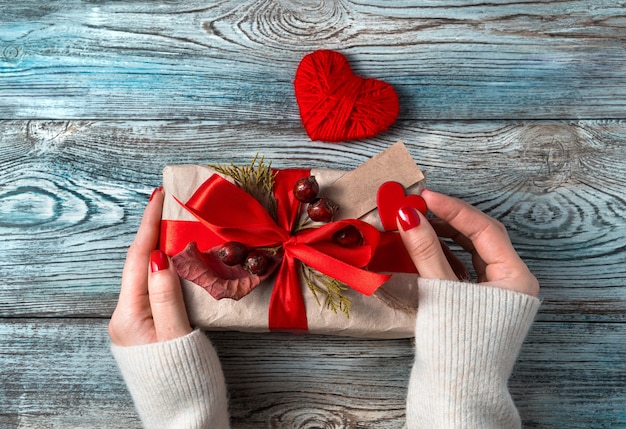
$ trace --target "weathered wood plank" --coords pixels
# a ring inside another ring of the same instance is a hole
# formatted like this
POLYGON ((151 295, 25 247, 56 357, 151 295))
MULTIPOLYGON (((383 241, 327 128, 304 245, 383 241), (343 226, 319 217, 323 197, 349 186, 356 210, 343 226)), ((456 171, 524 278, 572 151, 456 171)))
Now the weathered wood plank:
POLYGON ((307 53, 319 48, 336 49, 346 53, 357 73, 386 80, 396 87, 401 97, 402 119, 470 119, 623 118, 626 111, 626 57, 623 7, 610 0, 583 1, 575 0, 552 2, 537 1, 474 3, 458 0, 419 2, 331 2, 309 5, 294 1, 229 1, 210 3, 198 0, 154 5, 151 1, 116 2, 48 1, 0 1, 0 117, 22 119, 69 119, 106 118, 165 119, 212 118, 218 120, 297 119, 298 113, 291 85, 298 62, 307 53))
POLYGON ((538 322, 532 327, 510 381, 510 390, 523 418, 525 428, 621 428, 626 426, 626 363, 623 359, 626 341, 626 326, 622 323, 611 324, 538 322))
MULTIPOLYGON (((247 162, 259 151, 279 167, 307 165, 351 169, 400 138, 426 173, 430 187, 465 199, 506 223, 515 246, 541 281, 544 303, 511 380, 511 391, 529 428, 623 428, 626 424, 626 247, 626 177, 626 94, 625 14, 623 5, 607 0, 466 2, 462 0, 334 2, 259 1, 112 2, 0 0, 0 119, 0 158, 0 319, 0 406, 0 428, 141 427, 108 349, 105 320, 115 305, 124 255, 152 187, 158 185, 163 165, 184 162, 247 162), (398 90, 402 107, 399 122, 381 136, 356 144, 333 145, 309 142, 301 126, 291 84, 301 56, 322 47, 346 52, 357 73, 387 80, 398 90)), ((230 387, 234 428, 337 427, 399 428, 403 425, 405 384, 412 358, 411 341, 370 341, 341 338, 213 333, 230 387)))
MULTIPOLYGON (((316 336, 262 335, 231 333, 211 333, 211 337, 219 352, 229 387, 233 429, 320 427, 324 424, 337 428, 372 427, 394 429, 403 427, 407 377, 413 356, 411 341, 405 340, 375 341, 316 336)), ((73 428, 97 428, 140 427, 129 396, 108 349, 105 320, 91 319, 0 319, 0 426, 7 429, 28 427, 73 428)), ((511 389, 527 428, 618 428, 626 424, 624 405, 626 398, 626 364, 622 358, 626 335, 625 324, 537 322, 534 326, 522 352, 511 381, 511 389)))
POLYGON ((8 322, 0 320, 0 427, 8 429, 29 428, 50 428, 141 427, 132 406, 132 402, 108 348, 106 320, 88 319, 56 319, 26 320, 17 319, 8 322))
POLYGON ((280 168, 307 165, 351 169, 399 139, 404 139, 414 158, 427 174, 430 187, 464 198, 505 223, 518 250, 542 282, 544 303, 540 317, 544 320, 576 320, 623 321, 626 310, 626 252, 623 245, 626 236, 625 217, 626 123, 609 121, 539 122, 402 123, 385 136, 357 144, 337 145, 307 142, 298 124, 287 127, 281 122, 246 123, 182 122, 46 122, 0 121, 0 234, 5 240, 0 251, 0 258, 10 263, 1 265, 0 316, 109 316, 115 304, 125 249, 131 241, 151 188, 159 184, 161 167, 169 163, 247 163, 259 151, 280 168))

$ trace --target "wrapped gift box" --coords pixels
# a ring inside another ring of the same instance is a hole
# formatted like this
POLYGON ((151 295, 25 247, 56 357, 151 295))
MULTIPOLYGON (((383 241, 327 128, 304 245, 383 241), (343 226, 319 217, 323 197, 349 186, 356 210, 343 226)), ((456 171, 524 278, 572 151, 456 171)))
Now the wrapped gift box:
MULTIPOLYGON (((299 175, 314 175, 320 187, 320 194, 339 204, 340 208, 330 224, 313 224, 310 237, 344 223, 363 222, 376 229, 374 255, 365 267, 346 267, 333 256, 336 251, 323 244, 310 246, 292 238, 296 233, 272 226, 268 233, 266 214, 253 211, 259 208, 247 201, 240 207, 246 196, 233 184, 233 180, 209 167, 197 165, 175 165, 164 168, 163 183, 165 198, 163 210, 160 247, 172 257, 181 277, 187 307, 192 325, 207 330, 232 330, 252 332, 285 331, 304 331, 314 334, 338 335, 371 338, 404 338, 413 336, 417 302, 417 275, 399 239, 398 232, 383 232, 376 204, 377 190, 385 182, 398 182, 411 194, 418 193, 425 183, 424 176, 410 156, 403 143, 399 142, 350 172, 326 169, 295 169, 279 170, 277 177, 295 178, 299 175), (273 261, 278 268, 266 278, 256 277, 258 285, 250 284, 252 290, 243 297, 217 299, 205 290, 205 281, 193 276, 203 287, 190 280, 189 271, 181 260, 197 254, 200 260, 226 236, 256 237, 274 233, 278 235, 277 241, 285 241, 283 257, 273 261), (356 288, 349 287, 342 292, 351 302, 349 314, 331 309, 310 290, 299 269, 301 258, 315 260, 320 270, 334 273, 340 271, 348 283, 352 282, 356 288), (245 231, 234 230, 229 224, 247 216, 253 216, 245 225, 245 231), (300 320, 290 327, 290 317, 300 320), (365 287, 357 279, 364 278, 365 287), (313 255, 302 256, 307 250, 313 255)), ((296 222, 303 222, 306 210, 293 214, 296 222)), ((287 193, 295 182, 290 179, 281 185, 287 193)), ((277 197, 278 205, 284 204, 285 198, 277 197)))

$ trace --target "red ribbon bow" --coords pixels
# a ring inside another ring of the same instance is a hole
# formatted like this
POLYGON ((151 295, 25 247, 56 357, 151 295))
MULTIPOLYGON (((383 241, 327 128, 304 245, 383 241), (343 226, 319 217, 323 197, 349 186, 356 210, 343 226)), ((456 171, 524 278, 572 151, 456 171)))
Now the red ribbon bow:
POLYGON ((375 292, 391 276, 361 269, 371 261, 379 242, 380 232, 368 223, 354 219, 332 222, 319 228, 304 229, 292 234, 294 224, 297 220, 300 204, 293 196, 293 185, 298 179, 310 175, 309 170, 299 169, 277 170, 275 179, 274 194, 277 201, 277 222, 272 218, 261 204, 244 190, 215 174, 202 184, 186 203, 178 202, 199 220, 184 234, 177 234, 176 243, 165 242, 166 251, 180 247, 181 242, 200 241, 205 250, 228 241, 239 241, 250 247, 270 247, 283 246, 283 258, 279 266, 269 306, 269 328, 273 331, 306 331, 308 327, 298 268, 299 261, 324 274, 346 284, 355 290, 368 296, 375 292), (333 233, 351 224, 361 230, 364 245, 346 248, 332 242, 333 233))

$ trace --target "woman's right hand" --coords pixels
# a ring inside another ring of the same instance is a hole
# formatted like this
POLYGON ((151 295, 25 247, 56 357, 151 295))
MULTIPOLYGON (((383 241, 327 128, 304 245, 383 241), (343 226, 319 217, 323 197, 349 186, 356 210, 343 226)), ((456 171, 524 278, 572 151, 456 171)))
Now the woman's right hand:
POLYGON ((459 280, 457 267, 453 268, 440 241, 439 236, 451 239, 472 255, 472 261, 479 283, 489 286, 512 290, 534 296, 539 294, 539 285, 537 280, 513 248, 504 225, 472 206, 458 199, 425 189, 421 194, 430 210, 436 217, 430 221, 413 207, 404 207, 399 210, 397 223, 404 243, 421 277, 454 280, 459 280))

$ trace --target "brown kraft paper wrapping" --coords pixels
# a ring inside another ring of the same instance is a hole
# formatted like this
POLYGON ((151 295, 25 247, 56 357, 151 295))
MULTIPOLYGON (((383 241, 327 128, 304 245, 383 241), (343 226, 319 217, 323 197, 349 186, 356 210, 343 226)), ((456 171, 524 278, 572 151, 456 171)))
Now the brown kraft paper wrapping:
MULTIPOLYGON (((370 338, 407 338, 413 336, 417 303, 417 274, 393 273, 392 277, 373 295, 368 297, 350 289, 343 293, 353 302, 348 318, 341 310, 336 313, 319 304, 303 280, 300 285, 305 302, 309 333, 370 338)), ((407 193, 418 193, 424 186, 425 178, 410 156, 403 143, 399 142, 350 172, 326 169, 310 169, 320 185, 320 194, 328 197, 339 204, 341 208, 333 220, 358 218, 382 230, 376 207, 376 194, 379 186, 386 181, 397 181, 407 189, 407 193)), ((238 301, 226 298, 217 300, 201 287, 185 279, 181 279, 186 305, 192 325, 205 330, 231 330, 249 332, 268 332, 268 309, 273 283, 271 277, 238 301)), ((196 221, 176 200, 186 202, 200 185, 215 173, 210 167, 195 165, 174 165, 165 167, 163 174, 163 186, 165 194, 162 219, 196 221)))

